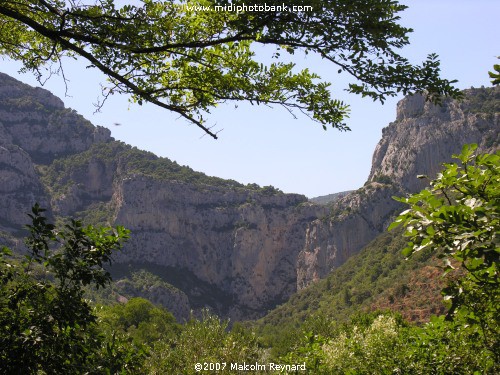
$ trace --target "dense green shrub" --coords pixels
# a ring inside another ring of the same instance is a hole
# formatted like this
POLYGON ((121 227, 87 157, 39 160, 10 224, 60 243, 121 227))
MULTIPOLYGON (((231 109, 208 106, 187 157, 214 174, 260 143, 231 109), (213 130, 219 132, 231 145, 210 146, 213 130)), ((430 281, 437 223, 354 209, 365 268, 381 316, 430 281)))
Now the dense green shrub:
POLYGON ((63 228, 57 230, 43 215, 43 210, 36 204, 31 213, 32 224, 28 226, 30 234, 26 242, 30 250, 22 263, 13 259, 11 251, 4 247, 0 253, 0 374, 72 374, 93 373, 97 374, 116 373, 139 373, 145 357, 143 351, 114 336, 105 336, 101 334, 94 310, 84 298, 84 286, 93 285, 98 288, 107 285, 111 279, 109 274, 102 266, 110 261, 112 252, 118 250, 129 234, 123 227, 105 228, 83 227, 79 221, 72 221, 63 228))
POLYGON ((111 306, 103 306, 98 313, 100 320, 100 328, 105 330, 110 335, 117 331, 134 339, 137 343, 141 344, 152 345, 156 342, 161 340, 167 342, 174 340, 180 331, 180 326, 177 324, 173 315, 165 309, 155 306, 149 301, 143 298, 133 298, 124 303, 111 306))
POLYGON ((223 321, 205 310, 201 320, 193 318, 185 324, 180 335, 174 342, 169 344, 164 341, 157 342, 153 347, 147 366, 147 373, 154 374, 195 374, 200 373, 195 370, 195 364, 215 363, 224 364, 225 370, 220 373, 229 373, 231 363, 254 363, 258 362, 265 363, 262 350, 258 346, 257 341, 253 334, 247 332, 239 326, 228 331, 228 321, 223 321))

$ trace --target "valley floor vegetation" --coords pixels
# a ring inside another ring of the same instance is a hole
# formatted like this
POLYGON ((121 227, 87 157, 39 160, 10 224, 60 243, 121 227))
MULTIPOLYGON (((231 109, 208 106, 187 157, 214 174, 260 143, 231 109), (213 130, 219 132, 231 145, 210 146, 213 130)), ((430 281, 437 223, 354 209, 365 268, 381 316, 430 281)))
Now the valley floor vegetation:
MULTIPOLYGON (((445 164, 443 170, 427 189, 408 197, 398 199, 410 206, 390 226, 403 226, 410 241, 400 256, 413 257, 425 252, 443 260, 444 281, 442 291, 446 312, 420 324, 410 322, 395 311, 368 311, 353 307, 343 321, 322 310, 292 327, 267 327, 257 323, 229 323, 206 311, 180 325, 170 312, 142 298, 132 298, 123 303, 103 304, 89 301, 88 289, 101 290, 111 284, 111 277, 104 266, 111 262, 113 252, 118 251, 130 233, 122 227, 108 228, 85 227, 74 219, 60 229, 50 224, 39 205, 33 207, 27 241, 28 253, 21 257, 4 247, 0 253, 0 374, 159 374, 250 373, 243 368, 230 370, 229 364, 289 364, 290 373, 304 373, 297 364, 305 364, 308 374, 500 374, 499 311, 499 257, 500 153, 476 155, 476 145, 467 145, 457 157, 459 163, 445 164), (197 371, 195 364, 226 363, 226 370, 197 371)), ((258 373, 276 373, 268 367, 258 373)), ((345 296, 351 306, 357 301, 345 296)))

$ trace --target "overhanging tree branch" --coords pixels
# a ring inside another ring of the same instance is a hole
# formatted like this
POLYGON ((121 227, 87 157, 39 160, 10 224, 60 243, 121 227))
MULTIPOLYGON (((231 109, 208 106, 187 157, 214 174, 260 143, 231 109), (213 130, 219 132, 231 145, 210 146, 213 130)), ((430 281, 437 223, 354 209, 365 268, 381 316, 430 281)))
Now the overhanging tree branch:
MULTIPOLYGON (((281 62, 280 49, 291 55, 297 51, 316 54, 351 75, 357 82, 350 85, 349 91, 382 101, 397 93, 428 92, 431 100, 439 102, 441 95, 458 97, 460 92, 451 86, 453 82, 439 78, 439 62, 432 56, 421 66, 413 66, 394 51, 408 43, 409 30, 398 25, 397 13, 405 8, 396 1, 372 0, 360 3, 348 0, 322 1, 295 1, 291 3, 312 6, 312 10, 300 13, 280 10, 261 12, 234 12, 214 11, 215 5, 223 3, 210 0, 186 0, 167 2, 144 1, 142 6, 125 5, 117 9, 113 0, 100 1, 91 5, 53 0, 19 0, 0 2, 0 25, 8 26, 11 32, 0 39, 0 53, 21 61, 27 70, 38 71, 40 67, 60 60, 63 55, 82 56, 112 81, 112 91, 129 94, 134 101, 151 103, 180 115, 214 138, 216 134, 204 125, 203 114, 218 104, 227 101, 247 101, 253 104, 278 104, 289 110, 297 109, 321 124, 326 130, 327 125, 343 130, 348 129, 342 121, 347 116, 347 105, 332 98, 327 84, 307 69, 298 72, 294 64, 281 62), (275 62, 262 63, 256 59, 252 43, 276 47, 275 62)), ((281 6, 282 2, 256 0, 254 5, 281 6)))

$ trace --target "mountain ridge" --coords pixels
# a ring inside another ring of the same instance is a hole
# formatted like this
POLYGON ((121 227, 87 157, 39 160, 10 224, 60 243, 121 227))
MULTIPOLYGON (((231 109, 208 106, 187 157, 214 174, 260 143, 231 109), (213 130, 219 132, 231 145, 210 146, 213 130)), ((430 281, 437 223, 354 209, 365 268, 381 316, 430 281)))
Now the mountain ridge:
MULTIPOLYGON (((365 186, 344 196, 327 206, 312 203, 303 195, 283 193, 277 189, 212 177, 113 139, 108 129, 96 127, 72 110, 64 108, 62 101, 45 90, 26 85, 0 73, 0 179, 3 183, 0 204, 3 214, 0 224, 0 240, 10 246, 22 250, 22 227, 32 204, 39 201, 55 221, 63 222, 68 217, 80 217, 87 223, 108 225, 119 224, 131 229, 132 237, 115 259, 118 268, 135 270, 149 268, 166 281, 177 283, 176 299, 187 305, 179 309, 178 319, 186 318, 186 311, 208 307, 222 316, 237 320, 257 318, 287 300, 297 291, 323 278, 384 231, 399 206, 391 196, 405 194, 417 186, 407 182, 413 169, 402 174, 396 169, 398 156, 415 153, 428 162, 420 162, 424 174, 441 163, 441 153, 433 153, 427 142, 447 136, 449 148, 439 149, 449 157, 461 141, 475 141, 483 146, 498 147, 498 89, 475 89, 465 96, 470 100, 463 105, 448 101, 440 110, 416 98, 403 100, 395 122, 385 130, 374 157, 374 167, 365 186), (422 136, 427 121, 431 137, 422 136), (179 271, 177 277, 168 277, 173 270, 179 271), (407 127, 421 130, 413 132, 404 131, 407 127)), ((156 300, 168 300, 160 296, 156 300)))
POLYGON ((402 210, 402 205, 391 197, 417 192, 425 187, 428 181, 418 179, 416 175, 425 175, 432 179, 440 169, 442 163, 451 161, 452 154, 460 153, 462 146, 467 143, 477 143, 480 151, 486 152, 495 150, 500 145, 500 87, 464 90, 464 100, 460 102, 445 99, 442 106, 437 106, 425 101, 425 97, 418 95, 405 97, 398 103, 396 120, 383 129, 381 139, 376 147, 373 158, 371 172, 364 186, 332 203, 328 220, 315 220, 307 227, 306 244, 299 255, 298 278, 298 290, 324 277, 354 254, 358 252, 379 234, 385 230, 398 210, 402 210))
MULTIPOLYGON (((255 184, 246 185, 205 175, 171 161, 114 140, 107 129, 95 127, 72 110, 64 108, 61 101, 45 90, 32 88, 4 75, 0 75, 0 137, 5 163, 0 165, 0 178, 19 182, 4 185, 0 205, 6 208, 1 226, 2 242, 22 250, 21 228, 26 222, 31 205, 38 202, 48 209, 48 215, 62 223, 68 217, 80 217, 87 223, 108 225, 119 224, 132 230, 132 237, 115 257, 116 265, 151 265, 166 272, 174 268, 183 271, 189 289, 185 292, 193 298, 204 298, 188 280, 197 280, 231 303, 220 302, 206 305, 221 315, 237 319, 256 317, 289 297, 295 290, 295 263, 305 235, 302 229, 307 222, 322 215, 324 209, 308 202, 306 197, 298 194, 285 194, 272 187, 261 187, 255 184)), ((191 300, 192 306, 200 306, 199 302, 191 300)))

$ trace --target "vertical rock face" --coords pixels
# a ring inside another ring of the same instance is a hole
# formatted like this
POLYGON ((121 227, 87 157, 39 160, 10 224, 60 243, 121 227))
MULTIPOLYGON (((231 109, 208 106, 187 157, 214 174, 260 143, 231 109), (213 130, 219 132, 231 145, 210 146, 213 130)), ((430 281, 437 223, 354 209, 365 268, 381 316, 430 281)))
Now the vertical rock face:
POLYGON ((297 269, 297 289, 299 290, 324 277, 341 265, 350 257, 366 245, 386 228, 394 211, 400 206, 397 202, 391 197, 403 193, 397 186, 375 182, 366 185, 362 188, 337 201, 333 206, 329 216, 322 220, 316 220, 310 223, 307 228, 305 246, 298 256, 297 269))
POLYGON ((50 196, 44 187, 36 170, 36 165, 45 164, 59 156, 71 154, 88 149, 96 141, 107 142, 111 140, 109 130, 100 127, 96 128, 73 111, 64 108, 63 102, 46 90, 25 85, 0 72, 0 209, 2 213, 0 220, 0 230, 6 233, 5 237, 9 237, 9 233, 21 233, 27 218, 26 213, 30 212, 32 205, 36 202, 50 209, 50 196))
POLYGON ((0 72, 0 120, 4 125, 5 136, 14 144, 20 147, 39 163, 47 163, 59 157, 84 151, 89 149, 91 145, 97 142, 108 142, 112 140, 109 130, 102 127, 96 127, 73 110, 65 109, 62 101, 46 90, 39 88, 33 88, 18 81, 0 72))
POLYGON ((376 148, 374 153, 371 172, 367 181, 375 181, 380 179, 389 178, 396 184, 411 192, 417 191, 423 188, 428 182, 416 178, 417 175, 427 175, 432 179, 441 168, 442 163, 451 161, 451 155, 459 153, 463 145, 469 143, 477 143, 481 150, 490 150, 498 146, 500 140, 499 129, 499 117, 500 87, 489 89, 473 89, 465 91, 465 99, 461 102, 446 100, 442 106, 437 106, 425 101, 423 97, 418 95, 404 98, 398 105, 396 121, 383 130, 383 136, 376 148))
POLYGON ((48 197, 45 193, 43 187, 38 178, 35 167, 27 153, 20 147, 4 141, 0 138, 0 210, 1 214, 0 223, 0 231, 10 233, 20 233, 26 221, 26 213, 31 211, 31 207, 36 201, 47 206, 49 201, 48 197))
POLYGON ((20 229, 32 204, 39 201, 55 218, 80 217, 88 223, 125 226, 132 231, 131 239, 116 257, 117 270, 147 269, 175 288, 153 286, 145 291, 126 285, 132 296, 143 293, 170 308, 177 303, 182 305, 175 314, 182 318, 189 309, 211 308, 221 315, 235 319, 247 319, 261 316, 269 309, 286 300, 297 290, 326 275, 386 228, 398 205, 391 197, 421 188, 415 174, 434 174, 442 161, 458 151, 463 143, 476 142, 490 149, 498 146, 498 90, 468 90, 464 103, 446 102, 444 107, 432 107, 419 97, 406 98, 399 104, 397 120, 386 128, 374 154, 372 171, 364 187, 341 197, 328 207, 309 203, 304 196, 283 193, 273 188, 262 188, 207 176, 173 162, 113 140, 108 130, 94 126, 70 109, 65 109, 60 100, 44 90, 32 88, 0 73, 0 242, 11 243, 21 240, 20 229))
POLYGON ((417 179, 416 175, 426 175, 433 179, 440 169, 443 162, 450 162, 452 154, 458 154, 465 143, 477 143, 482 151, 492 151, 498 148, 500 141, 499 129, 500 99, 500 87, 488 89, 473 89, 465 91, 465 99, 461 102, 446 100, 441 107, 433 105, 418 95, 406 97, 398 103, 396 120, 384 129, 382 138, 375 150, 371 172, 364 187, 333 204, 329 220, 316 220, 308 226, 305 245, 298 257, 297 270, 297 288, 300 289, 325 276, 387 228, 391 217, 402 207, 391 197, 419 191, 427 185, 429 181, 417 179))
POLYGON ((160 181, 144 176, 134 176, 121 181, 115 195, 117 211, 116 221, 131 229, 132 237, 124 251, 116 260, 122 263, 149 263, 181 269, 193 274, 232 300, 232 306, 223 307, 221 312, 236 319, 253 317, 285 300, 295 292, 296 276, 295 270, 296 258, 305 240, 304 228, 310 220, 315 219, 322 208, 308 203, 304 196, 288 194, 268 195, 243 189, 231 190, 210 186, 194 185, 177 181, 160 181))
MULTIPOLYGON (((277 304, 285 301, 297 290, 296 257, 304 245, 306 224, 327 212, 323 207, 309 203, 303 195, 284 194, 273 188, 261 188, 256 185, 244 186, 238 183, 210 177, 113 140, 107 129, 95 127, 72 110, 65 109, 62 102, 45 90, 32 88, 0 73, 0 176, 2 193, 0 203, 4 216, 1 226, 5 233, 15 237, 15 229, 23 225, 31 205, 38 201, 56 217, 80 217, 91 223, 125 226, 132 231, 132 237, 115 259, 118 267, 136 269, 145 267, 178 289, 173 295, 162 289, 148 294, 172 309, 167 300, 174 295, 184 306, 177 315, 186 316, 186 295, 192 308, 209 307, 222 315, 237 319, 258 317, 277 304)), ((141 292, 131 288, 135 295, 141 292)))

